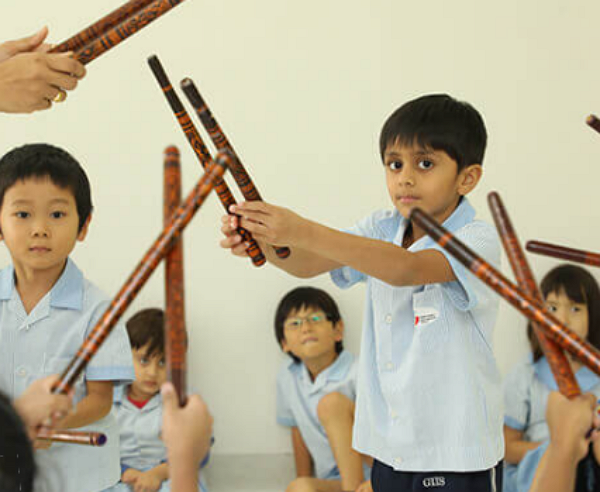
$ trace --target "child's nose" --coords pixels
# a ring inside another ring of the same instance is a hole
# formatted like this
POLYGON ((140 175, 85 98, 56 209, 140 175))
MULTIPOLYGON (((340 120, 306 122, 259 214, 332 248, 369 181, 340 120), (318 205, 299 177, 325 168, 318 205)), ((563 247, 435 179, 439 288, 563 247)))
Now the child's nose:
POLYGON ((36 220, 33 225, 32 234, 37 237, 45 237, 49 236, 49 228, 45 220, 36 220))
POLYGON ((403 185, 407 185, 410 186, 414 185, 415 181, 415 175, 413 171, 410 166, 404 166, 399 174, 399 183, 403 185))

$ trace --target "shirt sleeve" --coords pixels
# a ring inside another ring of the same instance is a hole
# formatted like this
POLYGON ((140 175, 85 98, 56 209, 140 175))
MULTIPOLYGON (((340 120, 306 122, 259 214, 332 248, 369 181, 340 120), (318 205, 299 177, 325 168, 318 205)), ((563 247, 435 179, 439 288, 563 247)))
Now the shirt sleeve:
POLYGON ((297 425, 293 412, 289 403, 288 391, 287 389, 293 382, 289 376, 284 372, 288 371, 287 367, 282 367, 277 377, 276 400, 276 419, 279 424, 286 427, 296 427, 297 425))
POLYGON ((525 370, 529 367, 525 365, 520 365, 511 372, 504 381, 504 389, 505 416, 504 421, 505 425, 518 431, 525 431, 528 426, 530 418, 531 401, 530 392, 533 374, 533 370, 525 370))
MULTIPOLYGON (((349 228, 340 230, 343 232, 366 238, 377 239, 383 239, 380 224, 383 221, 390 220, 390 213, 386 211, 377 211, 361 220, 353 226, 349 228)), ((347 266, 345 266, 332 271, 330 274, 332 281, 339 287, 343 289, 349 288, 357 283, 366 281, 367 277, 364 273, 347 266)))
MULTIPOLYGON (((457 280, 443 284, 456 308, 461 311, 468 311, 494 301, 496 294, 447 251, 436 243, 431 248, 439 251, 445 256, 451 267, 457 280)), ((466 225, 454 233, 455 237, 493 266, 497 268, 500 264, 501 247, 497 232, 491 225, 481 221, 475 221, 466 225)))
MULTIPOLYGON (((86 379, 92 381, 105 381, 110 380, 116 383, 126 384, 132 382, 135 377, 133 366, 132 353, 128 335, 124 325, 120 322, 116 324, 86 368, 86 379)), ((90 326, 86 332, 86 336, 88 336, 108 307, 110 302, 106 301, 99 304, 91 318, 90 326)))

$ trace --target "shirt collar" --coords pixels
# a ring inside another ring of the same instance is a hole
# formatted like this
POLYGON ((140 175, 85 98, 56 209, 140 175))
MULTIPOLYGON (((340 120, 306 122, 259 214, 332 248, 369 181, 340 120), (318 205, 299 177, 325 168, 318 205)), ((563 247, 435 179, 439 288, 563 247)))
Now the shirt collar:
POLYGON ((331 365, 322 371, 313 382, 306 366, 302 363, 297 363, 292 360, 287 368, 294 373, 299 374, 304 383, 311 386, 312 391, 316 391, 323 387, 326 383, 340 381, 345 378, 352 364, 353 358, 352 354, 346 351, 342 351, 331 365))
MULTIPOLYGON (((542 356, 534 365, 534 370, 537 377, 552 391, 558 391, 558 387, 546 358, 542 356)), ((594 387, 600 383, 600 378, 586 367, 581 367, 575 374, 576 380, 583 392, 589 392, 594 387)))
MULTIPOLYGON (((475 210, 466 197, 462 197, 457 207, 447 219, 442 224, 444 228, 453 233, 474 220, 476 214, 475 210)), ((394 239, 394 243, 400 245, 402 244, 405 230, 409 222, 409 220, 400 215, 396 209, 393 215, 396 216, 396 225, 395 227, 397 232, 394 239)), ((419 244, 423 240, 423 246, 425 246, 435 242, 427 235, 412 244, 419 244)), ((388 228, 388 223, 383 226, 388 228)))
MULTIPOLYGON (((50 291, 50 307, 61 308, 76 310, 81 310, 83 306, 83 274, 71 259, 67 259, 66 265, 60 277, 50 291)), ((0 271, 0 300, 11 300, 15 288, 14 275, 14 267, 11 265, 0 271)))
POLYGON ((120 384, 114 386, 113 393, 113 404, 121 405, 126 402, 130 403, 132 407, 136 408, 137 410, 144 411, 151 410, 156 407, 160 406, 162 402, 160 391, 148 400, 148 401, 141 410, 135 407, 128 401, 127 392, 131 384, 120 384))

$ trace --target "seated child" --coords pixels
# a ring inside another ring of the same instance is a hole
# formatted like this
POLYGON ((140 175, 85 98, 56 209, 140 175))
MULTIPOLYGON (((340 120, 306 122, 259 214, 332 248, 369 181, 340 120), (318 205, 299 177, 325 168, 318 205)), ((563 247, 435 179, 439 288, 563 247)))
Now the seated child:
MULTIPOLYGON (((528 334, 533 354, 514 369, 507 378, 505 384, 505 421, 504 430, 506 445, 506 469, 504 487, 504 492, 521 492, 529 490, 540 460, 548 444, 550 436, 546 417, 546 407, 550 393, 558 389, 548 363, 542 352, 531 326, 529 326, 528 334)), ((600 290, 594 277, 580 266, 564 265, 555 268, 548 273, 541 282, 541 291, 550 312, 575 333, 596 347, 600 347, 600 290)), ((568 355, 572 369, 583 392, 590 392, 600 398, 600 378, 568 355)))
MULTIPOLYGON (((13 264, 0 272, 0 390, 13 400, 19 397, 33 381, 64 371, 109 304, 109 298, 86 279, 69 256, 77 241, 84 241, 90 223, 92 207, 90 187, 86 174, 76 160, 65 151, 45 144, 34 144, 17 148, 0 159, 0 238, 6 243, 13 264)), ((128 340, 123 325, 117 325, 76 383, 74 389, 75 411, 57 423, 56 428, 100 431, 107 435, 108 443, 102 449, 65 444, 36 443, 36 460, 39 470, 36 490, 71 492, 95 492, 115 484, 119 477, 118 444, 118 425, 112 413, 113 384, 132 380, 134 376, 128 340)))
POLYGON ((280 370, 277 380, 277 420, 279 424, 291 428, 292 442, 298 478, 289 485, 287 491, 328 491, 355 490, 370 474, 369 466, 363 465, 363 457, 351 448, 356 391, 356 367, 354 355, 343 350, 343 335, 344 325, 335 301, 324 291, 310 287, 301 287, 291 291, 280 301, 275 318, 275 332, 277 340, 281 347, 291 358, 280 370))
MULTIPOLYGON (((160 389, 166 378, 164 324, 164 312, 154 307, 137 312, 126 324, 132 349, 135 372, 135 379, 130 385, 122 387, 115 391, 114 408, 119 423, 120 431, 121 482, 111 489, 112 492, 137 490, 166 492, 170 490, 169 469, 166 446, 161 439, 162 417, 162 400, 160 389)), ((206 486, 201 476, 197 489, 206 492, 206 486)), ((206 455, 202 465, 206 464, 206 455)))

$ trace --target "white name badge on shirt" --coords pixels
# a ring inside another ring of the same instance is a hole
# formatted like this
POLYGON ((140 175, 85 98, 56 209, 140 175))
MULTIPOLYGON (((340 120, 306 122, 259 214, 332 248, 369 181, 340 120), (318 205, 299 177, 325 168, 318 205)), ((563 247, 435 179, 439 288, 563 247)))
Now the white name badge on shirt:
POLYGON ((421 327, 431 323, 437 320, 440 315, 439 311, 432 307, 419 307, 415 309, 415 328, 421 327))

